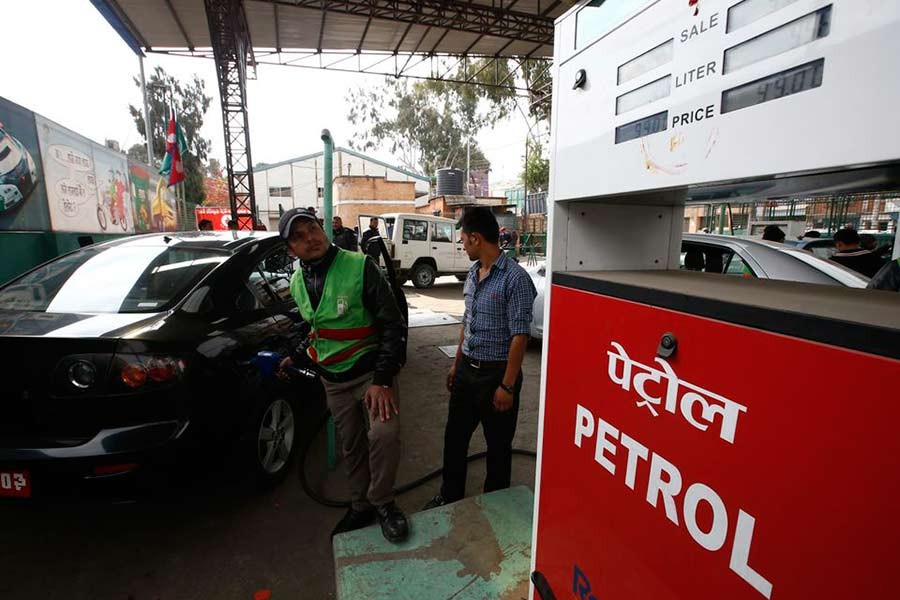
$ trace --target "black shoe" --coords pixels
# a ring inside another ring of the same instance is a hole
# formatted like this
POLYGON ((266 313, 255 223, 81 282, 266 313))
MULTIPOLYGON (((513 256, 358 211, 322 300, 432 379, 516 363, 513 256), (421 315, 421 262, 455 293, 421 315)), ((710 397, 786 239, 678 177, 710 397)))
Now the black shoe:
POLYGON ((406 518, 402 511, 398 508, 394 502, 390 502, 385 504, 377 506, 375 510, 384 536, 389 541, 393 543, 398 543, 407 539, 409 532, 409 526, 406 518))
POLYGON ((376 515, 375 509, 370 509, 362 511, 358 511, 350 508, 342 519, 338 523, 332 531, 332 537, 338 534, 357 530, 368 526, 374 523, 376 515))
POLYGON ((439 507, 449 503, 441 496, 443 495, 438 494, 433 497, 423 506, 422 510, 424 511, 439 507))

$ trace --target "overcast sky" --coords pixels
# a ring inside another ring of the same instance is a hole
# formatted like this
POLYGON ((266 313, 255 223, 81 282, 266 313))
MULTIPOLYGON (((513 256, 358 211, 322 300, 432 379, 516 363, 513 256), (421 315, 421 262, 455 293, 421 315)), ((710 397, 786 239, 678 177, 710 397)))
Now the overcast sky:
MULTIPOLYGON (((124 149, 142 141, 128 113, 127 104, 140 105, 140 92, 131 79, 139 73, 138 59, 88 0, 30 0, 3 3, 4 28, 0 40, 5 69, 0 81, 0 95, 101 143, 107 138, 117 140, 124 149)), ((276 162, 322 149, 319 134, 322 128, 330 128, 337 145, 345 145, 353 133, 347 119, 346 90, 359 85, 376 86, 383 77, 276 66, 260 66, 257 80, 249 82, 248 91, 252 156, 254 162, 276 162)), ((214 64, 209 60, 149 54, 144 63, 148 74, 157 64, 183 81, 196 72, 206 81, 207 93, 215 99, 206 117, 202 134, 212 140, 212 155, 224 161, 223 134, 214 64)), ((480 143, 492 165, 491 184, 516 178, 521 169, 527 125, 520 115, 479 136, 480 143)), ((382 151, 376 156, 395 165, 400 162, 382 151)))

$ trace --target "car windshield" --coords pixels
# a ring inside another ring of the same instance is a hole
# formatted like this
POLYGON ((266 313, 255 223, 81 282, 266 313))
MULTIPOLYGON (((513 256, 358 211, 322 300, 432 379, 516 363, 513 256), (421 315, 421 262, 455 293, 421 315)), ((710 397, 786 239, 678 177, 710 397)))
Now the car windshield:
POLYGON ((17 167, 21 159, 21 155, 13 145, 9 137, 5 136, 0 139, 0 175, 11 171, 17 167))
POLYGON ((60 258, 31 272, 0 289, 0 309, 55 313, 140 313, 166 310, 176 303, 217 265, 227 259, 226 255, 211 250, 127 244, 102 248, 88 248, 60 258))

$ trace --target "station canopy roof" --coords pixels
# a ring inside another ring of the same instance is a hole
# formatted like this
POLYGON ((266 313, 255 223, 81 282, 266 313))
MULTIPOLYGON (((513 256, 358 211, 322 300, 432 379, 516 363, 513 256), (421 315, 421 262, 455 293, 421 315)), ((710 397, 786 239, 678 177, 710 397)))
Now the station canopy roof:
MULTIPOLYGON (((363 0, 243 0, 253 53, 303 51, 324 52, 441 54, 472 56, 546 58, 553 54, 553 21, 573 4, 573 0, 363 0)), ((120 23, 119 32, 133 48, 151 52, 182 53, 197 55, 211 55, 210 35, 204 0, 91 0, 103 12, 111 12, 120 23)))

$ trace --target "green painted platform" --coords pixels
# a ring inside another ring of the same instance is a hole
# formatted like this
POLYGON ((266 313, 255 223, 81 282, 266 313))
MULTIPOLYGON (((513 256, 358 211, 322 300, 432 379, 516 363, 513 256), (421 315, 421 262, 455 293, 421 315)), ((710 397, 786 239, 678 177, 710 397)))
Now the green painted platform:
POLYGON ((447 506, 411 515, 411 537, 402 544, 391 544, 384 539, 378 525, 334 537, 334 550, 337 596, 341 600, 527 600, 533 508, 533 494, 529 488, 520 486, 484 495, 473 497, 447 506))

